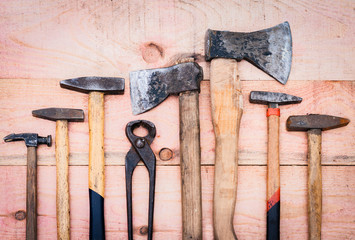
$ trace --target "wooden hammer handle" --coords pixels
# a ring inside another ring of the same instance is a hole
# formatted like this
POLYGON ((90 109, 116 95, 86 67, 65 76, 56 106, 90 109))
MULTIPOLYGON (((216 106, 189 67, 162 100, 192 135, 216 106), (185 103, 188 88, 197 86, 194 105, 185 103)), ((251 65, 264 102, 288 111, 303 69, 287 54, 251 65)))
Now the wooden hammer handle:
POLYGON ((180 93, 179 99, 180 119, 180 148, 181 182, 182 215, 182 224, 183 226, 182 239, 189 239, 202 240, 202 212, 201 189, 201 171, 200 162, 201 164, 200 137, 199 110, 199 93, 195 91, 186 92, 180 93))
POLYGON ((321 129, 313 129, 308 131, 308 194, 308 212, 309 220, 308 218, 309 228, 309 240, 321 240, 321 231, 322 209, 322 184, 321 161, 321 129))
POLYGON ((270 115, 268 118, 268 146, 267 169, 267 240, 275 240, 280 238, 279 232, 280 226, 280 177, 279 154, 279 116, 275 115, 270 115))
POLYGON ((26 239, 33 240, 37 239, 37 162, 36 147, 27 147, 27 179, 26 184, 27 182, 26 193, 26 210, 27 214, 26 219, 26 239))
POLYGON ((214 185, 213 219, 214 223, 214 238, 218 240, 226 240, 237 239, 233 226, 233 221, 235 209, 237 189, 238 150, 237 148, 240 123, 243 111, 243 100, 241 92, 241 84, 237 74, 237 61, 230 59, 215 59, 211 61, 211 72, 210 76, 212 113, 212 121, 214 129, 216 145, 215 146, 215 162, 214 185))
POLYGON ((70 226, 69 203, 69 183, 68 179, 69 167, 69 151, 68 128, 68 121, 64 120, 56 120, 56 139, 55 143, 56 153, 56 201, 57 225, 57 239, 62 240, 70 239, 70 226))
POLYGON ((105 184, 104 172, 105 163, 104 156, 104 93, 98 92, 91 92, 89 95, 89 104, 88 108, 89 122, 89 187, 90 209, 90 239, 105 239, 104 220, 104 182, 105 184))

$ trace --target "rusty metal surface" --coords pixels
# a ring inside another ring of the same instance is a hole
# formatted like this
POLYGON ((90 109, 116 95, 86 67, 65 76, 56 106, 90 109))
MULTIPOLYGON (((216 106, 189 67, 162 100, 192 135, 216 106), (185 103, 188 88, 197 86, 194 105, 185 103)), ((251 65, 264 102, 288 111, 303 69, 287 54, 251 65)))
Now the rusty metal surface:
POLYGON ((249 101, 252 103, 263 104, 267 105, 271 103, 275 103, 279 105, 284 105, 289 104, 300 103, 302 100, 302 98, 296 96, 283 93, 276 92, 256 91, 251 91, 249 97, 249 101))
POLYGON ((245 59, 271 76, 281 83, 286 84, 291 69, 292 57, 292 39, 290 27, 287 21, 274 27, 254 32, 248 33, 222 31, 218 31, 209 29, 206 34, 205 49, 206 60, 208 61, 214 58, 230 58, 235 59, 238 61, 245 59))
POLYGON ((20 141, 25 141, 26 146, 29 147, 36 147, 40 144, 45 144, 50 147, 52 143, 52 139, 51 135, 49 135, 46 137, 41 137, 37 135, 39 134, 33 133, 23 133, 19 134, 10 134, 3 138, 5 142, 20 141))
POLYGON ((102 92, 106 94, 122 94, 124 93, 125 85, 125 81, 123 78, 109 77, 82 77, 78 78, 68 79, 60 81, 60 87, 80 92, 87 93, 94 91, 102 92))
POLYGON ((311 129, 316 129, 327 130, 342 127, 347 125, 350 121, 350 120, 345 118, 327 115, 311 114, 307 115, 304 115, 290 116, 287 120, 286 124, 287 130, 292 131, 307 131, 311 129))
POLYGON ((44 109, 33 110, 31 114, 35 117, 46 119, 54 121, 59 120, 65 120, 69 121, 80 122, 84 121, 84 111, 80 109, 60 108, 46 108, 44 109))
POLYGON ((178 94, 187 91, 200 91, 200 82, 203 78, 203 72, 201 67, 196 63, 190 62, 175 65, 170 67, 164 68, 135 71, 130 73, 130 90, 132 107, 132 111, 134 115, 142 113, 153 108, 162 102, 171 94, 178 94))
POLYGON ((155 126, 152 122, 144 120, 136 120, 128 123, 126 127, 126 135, 130 142, 131 142, 132 146, 126 156, 125 161, 126 185, 127 216, 128 230, 128 239, 133 240, 133 222, 132 199, 132 180, 133 172, 138 163, 142 160, 149 173, 149 199, 148 222, 148 240, 151 240, 153 235, 153 224, 154 206, 155 184, 156 163, 156 159, 154 153, 150 147, 150 145, 154 139, 156 135, 156 130, 155 126), (133 133, 134 129, 142 126, 148 130, 148 134, 144 137, 137 136, 133 133))

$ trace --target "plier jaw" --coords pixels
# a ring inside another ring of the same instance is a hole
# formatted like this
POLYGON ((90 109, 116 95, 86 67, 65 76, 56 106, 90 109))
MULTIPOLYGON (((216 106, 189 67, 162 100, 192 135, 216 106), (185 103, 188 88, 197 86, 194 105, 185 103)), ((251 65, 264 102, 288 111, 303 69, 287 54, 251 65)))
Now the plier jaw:
POLYGON ((150 146, 156 135, 156 130, 155 126, 152 122, 144 120, 136 120, 128 123, 126 127, 126 135, 132 145, 131 149, 129 151, 126 156, 125 162, 126 184, 127 217, 128 227, 128 236, 129 240, 133 240, 132 202, 132 178, 133 172, 139 161, 143 161, 144 164, 148 170, 149 174, 149 201, 148 224, 148 240, 152 240, 153 230, 153 223, 154 203, 155 183, 156 161, 155 155, 150 146), (133 132, 133 130, 141 126, 148 130, 148 134, 144 137, 136 136, 133 132))

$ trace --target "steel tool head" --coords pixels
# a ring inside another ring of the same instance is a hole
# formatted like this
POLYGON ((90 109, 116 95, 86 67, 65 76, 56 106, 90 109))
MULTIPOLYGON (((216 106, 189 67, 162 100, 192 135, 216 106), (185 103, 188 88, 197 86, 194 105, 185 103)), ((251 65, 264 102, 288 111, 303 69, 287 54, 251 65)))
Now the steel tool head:
POLYGON ((288 118, 286 124, 287 130, 292 131, 307 131, 311 129, 316 129, 327 130, 342 127, 347 125, 350 121, 349 119, 338 117, 328 115, 310 114, 309 115, 305 115, 291 116, 288 118))
POLYGON ((34 133, 22 133, 20 134, 13 134, 7 135, 4 139, 5 142, 18 141, 25 141, 26 146, 29 147, 36 147, 40 144, 46 144, 47 146, 51 146, 52 142, 52 138, 50 134, 46 137, 41 137, 34 133))
POLYGON ((238 61, 245 59, 271 76, 283 84, 286 84, 291 69, 292 57, 292 40, 290 27, 287 21, 274 27, 259 31, 248 33, 208 30, 206 36, 205 49, 206 61, 210 60, 214 58, 230 58, 235 59, 238 61))
POLYGON ((155 107, 163 101, 171 94, 176 94, 187 91, 200 91, 200 82, 203 78, 203 72, 201 67, 196 63, 190 62, 175 65, 171 67, 166 68, 152 69, 136 71, 130 73, 130 90, 132 109, 134 115, 142 113, 155 107))
POLYGON ((84 121, 84 114, 83 110, 79 109, 61 108, 47 108, 43 109, 40 109, 32 111, 32 116, 37 117, 54 121, 60 120, 64 120, 77 122, 84 121))
POLYGON ((106 94, 123 94, 125 86, 123 78, 107 77, 82 77, 78 78, 70 79, 60 81, 60 87, 85 93, 89 93, 93 91, 102 92, 106 94))
POLYGON ((250 92, 249 101, 252 103, 265 104, 267 105, 271 103, 275 103, 281 105, 291 104, 296 103, 300 103, 302 100, 302 98, 295 96, 283 93, 275 92, 255 91, 252 91, 250 92))

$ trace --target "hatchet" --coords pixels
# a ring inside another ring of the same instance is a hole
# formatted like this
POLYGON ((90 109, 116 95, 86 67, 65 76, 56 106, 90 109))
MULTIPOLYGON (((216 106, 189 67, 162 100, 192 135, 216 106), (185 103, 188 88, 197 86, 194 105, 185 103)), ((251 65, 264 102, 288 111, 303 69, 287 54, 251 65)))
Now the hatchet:
POLYGON ((245 59, 283 84, 286 84, 290 72, 292 59, 292 44, 290 27, 287 21, 274 27, 259 31, 248 33, 208 30, 206 34, 205 51, 205 56, 207 61, 211 61, 210 72, 211 103, 212 111, 212 121, 214 129, 216 143, 215 150, 214 200, 213 205, 213 217, 214 235, 215 239, 224 240, 237 239, 233 226, 233 220, 235 208, 237 189, 237 179, 238 153, 237 149, 240 124, 243 112, 243 101, 240 80, 238 76, 237 65, 237 61, 245 59))
POLYGON ((140 114, 156 106, 166 99, 171 94, 179 95, 180 138, 181 185, 182 209, 182 239, 202 239, 202 213, 201 190, 200 149, 199 105, 199 100, 200 82, 203 78, 202 68, 197 63, 191 62, 182 63, 166 68, 143 70, 130 73, 130 87, 132 110, 134 114, 140 114))

